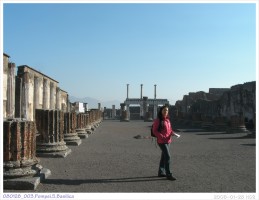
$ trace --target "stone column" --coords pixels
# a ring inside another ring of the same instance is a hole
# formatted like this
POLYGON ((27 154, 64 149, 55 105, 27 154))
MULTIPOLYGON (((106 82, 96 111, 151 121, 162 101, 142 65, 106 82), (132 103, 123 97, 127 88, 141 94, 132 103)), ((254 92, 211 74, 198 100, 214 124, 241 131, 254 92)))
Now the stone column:
POLYGON ((128 104, 126 105, 127 117, 129 120, 130 118, 130 108, 128 104))
POLYGON ((18 189, 35 190, 38 185, 42 179, 46 178, 50 175, 50 171, 48 169, 44 169, 40 164, 39 166, 39 161, 36 156, 36 129, 35 122, 31 121, 14 120, 4 121, 4 132, 3 130, 4 138, 4 189, 18 189))
POLYGON ((67 145, 72 145, 79 146, 81 143, 82 142, 76 131, 77 119, 76 118, 76 113, 74 112, 68 112, 64 113, 64 141, 65 141, 67 145))
POLYGON ((61 107, 61 91, 59 87, 57 87, 56 90, 56 109, 58 110, 62 110, 61 107))
POLYGON ((38 77, 34 77, 34 112, 33 117, 34 115, 34 122, 35 120, 35 109, 40 109, 39 104, 39 92, 40 82, 40 78, 38 77))
POLYGON ((141 84, 141 88, 140 99, 144 98, 143 97, 143 84, 141 84))
POLYGON ((148 104, 147 103, 148 97, 143 97, 143 108, 144 120, 145 122, 150 120, 147 119, 150 118, 150 115, 148 111, 148 104))
POLYGON ((120 104, 121 108, 121 112, 120 121, 123 122, 129 122, 128 115, 127 114, 126 107, 125 109, 126 104, 122 103, 120 104))
POLYGON ((27 72, 25 72, 22 80, 22 96, 21 107, 22 111, 21 113, 21 117, 27 120, 29 117, 29 73, 27 72))
POLYGON ((49 85, 49 81, 47 79, 43 79, 43 109, 49 109, 49 101, 50 103, 49 96, 49 90, 50 92, 49 85))
POLYGON ((14 118, 15 110, 15 67, 15 63, 8 63, 8 67, 7 82, 7 101, 6 106, 7 118, 14 118))
POLYGON ((116 112, 115 105, 112 105, 112 119, 115 119, 116 115, 116 112))
POLYGON ((157 104, 154 104, 154 109, 153 116, 154 120, 157 116, 157 112, 158 106, 157 104))
POLYGON ((86 113, 88 110, 88 103, 83 103, 85 111, 86 113))
POLYGON ((232 117, 231 115, 230 122, 230 127, 227 131, 227 133, 248 133, 248 131, 245 126, 244 116, 243 118, 243 116, 233 115, 232 117))
POLYGON ((53 109, 55 109, 55 102, 54 104, 55 100, 55 87, 53 82, 50 82, 50 107, 51 111, 53 109))
POLYGON ((43 110, 37 109, 36 112, 36 122, 37 128, 39 135, 37 138, 37 154, 38 156, 47 157, 66 157, 70 152, 71 154, 71 149, 68 148, 64 140, 64 115, 63 111, 51 110, 43 110))
POLYGON ((140 118, 143 119, 144 119, 144 115, 143 112, 144 114, 143 109, 143 101, 141 101, 140 106, 140 118))
POLYGON ((127 100, 129 97, 129 84, 127 84, 127 100))
POLYGON ((154 99, 156 99, 156 87, 157 85, 155 83, 154 88, 154 99))
POLYGON ((86 125, 85 130, 87 133, 88 134, 92 134, 93 133, 91 128, 90 121, 90 113, 89 115, 90 111, 87 111, 86 116, 86 125))
POLYGON ((15 117, 17 118, 21 118, 22 116, 22 100, 23 94, 22 96, 23 89, 21 88, 23 88, 22 84, 23 84, 22 78, 21 78, 17 76, 16 75, 15 84, 15 91, 16 89, 15 94, 15 117))
POLYGON ((85 119, 85 114, 83 113, 78 113, 76 119, 77 117, 77 124, 76 131, 78 135, 81 139, 87 138, 88 136, 88 134, 85 129, 85 123, 84 125, 85 121, 84 123, 85 119))

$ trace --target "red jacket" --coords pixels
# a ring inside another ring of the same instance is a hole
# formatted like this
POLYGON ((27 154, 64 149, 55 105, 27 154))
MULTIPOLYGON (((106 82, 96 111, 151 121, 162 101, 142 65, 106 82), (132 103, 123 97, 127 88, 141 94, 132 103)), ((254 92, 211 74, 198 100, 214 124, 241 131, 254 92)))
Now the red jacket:
POLYGON ((169 118, 165 118, 164 121, 164 128, 160 131, 162 132, 158 132, 158 128, 160 123, 160 118, 159 120, 158 118, 154 120, 153 125, 153 132, 154 134, 157 138, 157 143, 162 144, 166 144, 164 143, 168 144, 172 142, 172 138, 171 137, 173 134, 173 132, 169 118))

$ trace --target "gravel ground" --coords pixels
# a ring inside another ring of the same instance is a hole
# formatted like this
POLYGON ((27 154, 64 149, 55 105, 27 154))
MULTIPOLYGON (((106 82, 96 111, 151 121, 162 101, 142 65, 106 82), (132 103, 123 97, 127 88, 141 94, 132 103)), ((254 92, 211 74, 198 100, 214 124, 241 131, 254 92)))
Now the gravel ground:
POLYGON ((40 158, 42 166, 51 170, 52 175, 38 186, 35 191, 20 191, 18 192, 55 193, 61 192, 80 193, 98 193, 102 192, 115 193, 133 192, 144 193, 148 192, 185 193, 217 193, 221 192, 228 193, 256 192, 256 172, 255 139, 248 138, 244 138, 245 134, 240 133, 232 134, 224 134, 221 132, 183 132, 179 139, 174 138, 173 144, 171 145, 172 167, 173 174, 177 177, 177 181, 170 181, 163 178, 157 177, 158 166, 161 152, 152 140, 144 137, 150 135, 150 130, 151 122, 133 121, 128 122, 110 121, 107 120, 102 122, 97 130, 86 139, 83 139, 81 146, 70 146, 72 153, 65 158, 40 158), (141 139, 134 139, 138 135, 142 136, 141 139))

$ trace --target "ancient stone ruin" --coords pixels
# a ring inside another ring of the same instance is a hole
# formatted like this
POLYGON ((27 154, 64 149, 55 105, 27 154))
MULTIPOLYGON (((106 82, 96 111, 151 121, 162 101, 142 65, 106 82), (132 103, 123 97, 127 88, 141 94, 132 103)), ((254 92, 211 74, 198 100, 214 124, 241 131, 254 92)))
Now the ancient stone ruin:
POLYGON ((99 104, 99 109, 94 109, 80 113, 74 112, 72 103, 69 100, 68 93, 60 88, 57 81, 42 73, 26 65, 18 66, 17 75, 15 76, 16 67, 14 63, 9 62, 10 55, 4 54, 3 57, 3 124, 4 128, 3 132, 4 140, 4 189, 19 189, 32 190, 36 189, 39 183, 51 174, 50 170, 41 166, 39 157, 59 157, 64 158, 72 152, 68 145, 81 145, 81 140, 77 132, 78 128, 87 135, 92 133, 102 121, 102 112, 99 104))
POLYGON ((218 89, 214 88, 210 89, 208 93, 203 92, 189 93, 189 95, 184 95, 183 99, 176 102, 175 106, 171 107, 171 112, 174 125, 175 123, 178 127, 189 126, 203 128, 209 130, 225 131, 227 133, 244 133, 253 134, 248 136, 255 137, 255 114, 256 96, 255 98, 256 90, 256 85, 255 81, 242 84, 235 85, 230 88, 222 88, 218 89))

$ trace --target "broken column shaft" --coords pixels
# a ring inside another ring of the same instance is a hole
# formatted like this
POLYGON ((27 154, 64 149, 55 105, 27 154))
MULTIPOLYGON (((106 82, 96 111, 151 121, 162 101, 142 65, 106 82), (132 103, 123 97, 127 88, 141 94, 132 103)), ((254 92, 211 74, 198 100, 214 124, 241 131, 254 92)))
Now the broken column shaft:
POLYGON ((64 115, 63 111, 51 110, 46 110, 36 109, 36 121, 37 129, 39 134, 36 141, 37 143, 37 156, 52 157, 66 157, 72 151, 66 146, 66 142, 64 140, 64 115))

